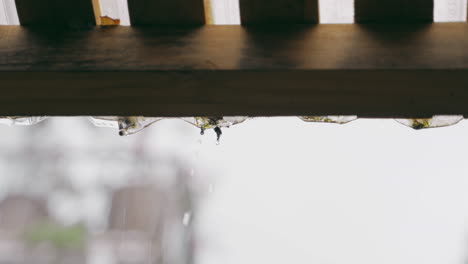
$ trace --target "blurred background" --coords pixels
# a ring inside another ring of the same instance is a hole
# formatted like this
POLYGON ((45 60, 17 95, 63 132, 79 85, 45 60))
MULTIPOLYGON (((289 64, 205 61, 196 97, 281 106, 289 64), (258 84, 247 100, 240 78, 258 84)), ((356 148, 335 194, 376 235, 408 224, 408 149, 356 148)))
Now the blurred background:
POLYGON ((174 119, 163 120, 135 135, 120 138, 116 129, 96 128, 84 117, 51 118, 33 126, 0 126, 0 263, 84 263, 95 264, 140 263, 163 264, 313 263, 426 263, 466 263, 468 230, 468 126, 465 120, 452 127, 415 131, 390 120, 358 120, 345 125, 307 123, 295 118, 258 118, 224 129, 219 146, 214 131, 210 130, 201 136, 198 129, 183 121, 174 119))

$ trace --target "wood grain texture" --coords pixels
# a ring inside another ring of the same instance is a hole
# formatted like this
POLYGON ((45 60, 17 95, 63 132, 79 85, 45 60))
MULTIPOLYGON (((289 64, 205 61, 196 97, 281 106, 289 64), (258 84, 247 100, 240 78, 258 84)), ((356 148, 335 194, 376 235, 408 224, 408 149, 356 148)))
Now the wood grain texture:
POLYGON ((212 0, 204 0, 205 16, 205 20, 206 24, 210 25, 214 24, 214 17, 212 4, 212 0))
POLYGON ((26 26, 35 26, 64 27, 81 28, 96 25, 93 7, 92 0, 75 0, 71 1, 57 0, 15 0, 19 18, 21 25, 26 26))
POLYGON ((355 18, 357 23, 381 22, 392 23, 419 22, 433 22, 434 5, 433 0, 355 0, 355 18))
POLYGON ((363 117, 425 117, 437 114, 468 114, 468 23, 442 23, 421 25, 337 25, 291 26, 264 28, 248 28, 240 26, 206 26, 194 29, 180 28, 133 28, 129 27, 97 28, 87 31, 63 31, 55 29, 32 29, 10 26, 0 26, 0 115, 136 115, 159 116, 251 115, 256 116, 293 115, 343 115, 356 114, 363 117))
POLYGON ((93 9, 94 13, 95 21, 96 25, 101 25, 102 21, 101 22, 102 11, 101 13, 101 8, 99 0, 92 0, 93 9))
POLYGON ((240 7, 241 23, 245 25, 250 24, 299 24, 318 23, 319 19, 318 4, 318 0, 240 0, 239 3, 240 7))
POLYGON ((170 25, 204 25, 205 21, 204 0, 129 0, 128 5, 130 16, 132 26, 170 25))

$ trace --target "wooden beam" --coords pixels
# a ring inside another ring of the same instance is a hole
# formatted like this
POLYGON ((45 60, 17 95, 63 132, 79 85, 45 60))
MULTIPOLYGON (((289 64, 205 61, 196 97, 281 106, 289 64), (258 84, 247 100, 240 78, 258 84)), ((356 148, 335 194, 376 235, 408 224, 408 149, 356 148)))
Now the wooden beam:
POLYGON ((361 23, 383 22, 392 23, 417 22, 433 22, 434 5, 433 0, 355 0, 355 16, 356 22, 361 23))
POLYGON ((40 26, 67 27, 80 28, 92 26, 96 24, 93 9, 92 0, 75 0, 71 1, 57 0, 15 0, 18 14, 21 25, 28 26, 40 26))
POLYGON ((0 26, 0 115, 119 115, 186 116, 253 115, 265 116, 284 115, 358 115, 364 117, 425 117, 437 114, 468 114, 468 23, 438 23, 423 25, 328 25, 251 28, 239 26, 206 26, 198 28, 137 28, 127 27, 97 28, 87 31, 67 31, 6 26, 0 26))
POLYGON ((293 23, 298 24, 318 23, 319 19, 318 4, 318 0, 239 0, 241 19, 241 23, 245 25, 250 24, 270 24, 274 23, 281 24, 289 24, 293 23))
POLYGON ((132 26, 164 25, 201 25, 205 24, 205 20, 204 1, 202 0, 129 0, 128 3, 130 18, 132 26))

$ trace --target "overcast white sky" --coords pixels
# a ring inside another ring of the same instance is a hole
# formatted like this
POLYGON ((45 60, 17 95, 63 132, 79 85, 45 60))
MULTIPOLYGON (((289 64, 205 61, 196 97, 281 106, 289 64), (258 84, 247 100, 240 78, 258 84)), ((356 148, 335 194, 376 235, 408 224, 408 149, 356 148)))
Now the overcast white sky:
MULTIPOLYGON (((91 127, 87 128, 76 118, 62 118, 49 120, 52 129, 59 131, 52 137, 42 136, 45 145, 67 144, 78 147, 88 144, 121 144, 125 147, 142 135, 148 139, 149 149, 159 153, 176 153, 194 163, 194 176, 202 182, 202 189, 206 190, 201 209, 195 217, 199 230, 199 264, 276 263, 372 264, 376 263, 401 264, 463 264, 468 257, 468 165, 467 161, 468 139, 468 122, 464 121, 452 127, 415 131, 392 120, 373 120, 361 119, 345 125, 306 123, 295 117, 283 118, 257 118, 224 130, 220 145, 216 145, 216 136, 212 130, 200 137, 198 129, 180 120, 163 120, 133 137, 117 137, 117 130, 91 127), (103 133, 91 133, 96 129, 103 133)), ((36 127, 10 127, 0 126, 2 147, 14 148, 23 132, 36 127)), ((89 199, 81 208, 92 208, 97 202, 89 199)), ((82 176, 79 181, 93 181, 92 177, 82 176)))
POLYGON ((435 264, 464 263, 468 250, 468 166, 466 154, 468 147, 468 122, 464 121, 453 127, 416 131, 401 125, 392 120, 360 120, 344 125, 306 123, 294 117, 288 118, 262 118, 251 120, 225 130, 219 146, 215 144, 215 134, 209 130, 204 137, 199 136, 196 129, 178 120, 165 120, 156 124, 146 132, 152 135, 152 143, 162 152, 176 151, 210 170, 213 175, 194 174, 213 186, 213 191, 206 196, 197 223, 201 229, 200 264, 273 263, 352 263, 361 264, 388 263, 411 264, 416 263, 435 264))

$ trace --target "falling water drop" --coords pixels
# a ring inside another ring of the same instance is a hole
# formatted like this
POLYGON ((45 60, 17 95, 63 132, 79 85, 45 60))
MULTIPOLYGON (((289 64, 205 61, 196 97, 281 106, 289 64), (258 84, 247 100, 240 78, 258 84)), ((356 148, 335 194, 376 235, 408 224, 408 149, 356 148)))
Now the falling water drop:
POLYGON ((184 226, 188 226, 190 224, 192 216, 191 212, 185 212, 183 216, 183 217, 182 221, 184 226))
POLYGON ((220 143, 220 138, 222 134, 222 132, 221 128, 217 126, 217 127, 214 128, 215 133, 216 131, 217 139, 217 145, 221 144, 220 143))

